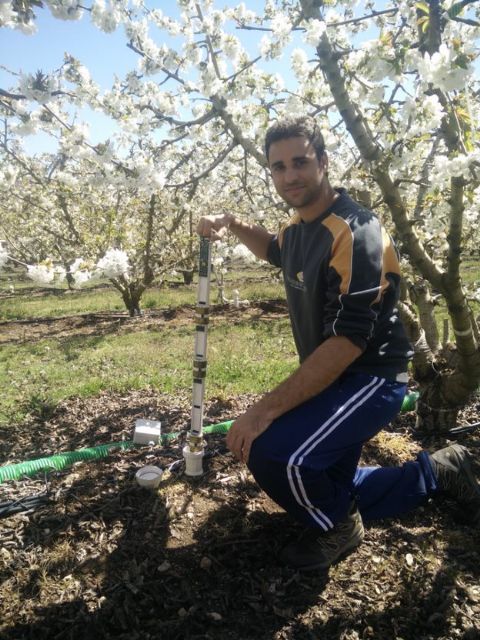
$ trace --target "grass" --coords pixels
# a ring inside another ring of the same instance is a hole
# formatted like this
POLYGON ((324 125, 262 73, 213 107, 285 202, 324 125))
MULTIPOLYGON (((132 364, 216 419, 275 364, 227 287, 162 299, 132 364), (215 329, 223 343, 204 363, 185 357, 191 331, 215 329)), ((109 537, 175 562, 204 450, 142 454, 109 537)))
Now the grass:
MULTIPOLYGON (((191 390, 194 327, 176 327, 172 325, 160 332, 148 331, 98 337, 86 336, 74 336, 58 340, 49 339, 38 342, 4 346, 0 354, 0 386, 9 391, 0 397, 0 426, 16 424, 30 414, 46 418, 58 402, 71 396, 90 396, 106 390, 117 391, 153 387, 162 392, 174 394, 191 390)), ((209 331, 207 397, 220 394, 233 395, 250 392, 255 393, 265 391, 292 371, 297 361, 288 321, 284 319, 274 324, 266 322, 231 324, 213 322, 209 331)))
MULTIPOLYGON (((0 352, 0 385, 4 391, 0 396, 0 426, 14 425, 30 414, 47 418, 59 401, 72 396, 91 396, 103 391, 121 391, 150 387, 166 393, 191 392, 194 326, 176 325, 172 322, 160 331, 144 331, 93 336, 74 335, 57 339, 44 339, 34 343, 28 343, 28 325, 25 330, 26 341, 21 344, 3 346, 0 352)), ((232 396, 244 393, 260 393, 270 388, 291 372, 298 363, 288 321, 286 317, 274 322, 262 321, 236 324, 213 321, 209 329, 207 397, 218 395, 232 396)), ((88 312, 117 311, 126 313, 119 294, 112 288, 97 288, 73 292, 47 291, 39 293, 29 289, 19 289, 16 296, 0 299, 0 319, 5 320, 62 316, 88 312)), ((254 269, 248 272, 227 275, 224 289, 226 297, 233 298, 233 289, 238 289, 241 299, 257 300, 283 297, 283 285, 272 278, 266 279, 264 270, 254 269)), ((145 309, 167 308, 196 303, 197 284, 187 286, 177 282, 175 286, 149 289, 144 296, 143 305, 145 309)), ((478 281, 478 261, 465 261, 464 272, 471 283, 478 281)), ((212 283, 211 300, 216 301, 218 288, 212 283)), ((439 319, 445 311, 439 306, 439 319)))
MULTIPOLYGON (((119 312, 126 312, 125 306, 119 292, 112 287, 103 285, 74 291, 66 289, 50 289, 16 288, 16 295, 0 298, 0 321, 58 317, 82 313, 119 312)), ((226 297, 232 299, 234 289, 238 290, 241 299, 258 300, 283 296, 283 283, 264 277, 272 271, 267 267, 264 269, 255 269, 242 273, 241 280, 238 275, 228 274, 224 289, 226 297)), ((196 283, 187 286, 179 282, 171 282, 172 286, 154 287, 147 290, 142 299, 143 309, 169 308, 196 303, 197 289, 196 283)), ((218 289, 214 281, 211 288, 211 303, 217 302, 218 289)), ((8 293, 4 286, 3 292, 8 293)))
MULTIPOLYGON (((86 313, 117 312, 127 313, 126 309, 120 294, 113 287, 83 289, 78 291, 60 290, 45 290, 41 293, 35 293, 30 295, 20 292, 17 296, 0 299, 0 320, 15 320, 58 317, 86 313)), ((152 288, 143 296, 143 308, 160 308, 196 303, 196 291, 194 285, 175 288, 152 288)))
POLYGON ((464 283, 468 284, 480 286, 480 278, 479 274, 480 266, 480 262, 478 258, 466 258, 462 260, 461 269, 462 279, 464 283))

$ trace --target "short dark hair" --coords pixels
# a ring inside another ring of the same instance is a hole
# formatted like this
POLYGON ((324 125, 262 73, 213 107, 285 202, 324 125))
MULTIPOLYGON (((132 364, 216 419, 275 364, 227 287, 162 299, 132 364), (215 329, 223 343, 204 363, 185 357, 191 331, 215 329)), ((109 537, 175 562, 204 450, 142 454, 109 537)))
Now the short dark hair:
POLYGON ((314 148, 318 159, 322 157, 325 151, 325 142, 317 122, 311 116, 300 116, 298 117, 289 117, 275 122, 269 128, 266 133, 265 140, 265 154, 268 162, 270 146, 274 143, 286 139, 294 137, 303 137, 307 138, 314 148))

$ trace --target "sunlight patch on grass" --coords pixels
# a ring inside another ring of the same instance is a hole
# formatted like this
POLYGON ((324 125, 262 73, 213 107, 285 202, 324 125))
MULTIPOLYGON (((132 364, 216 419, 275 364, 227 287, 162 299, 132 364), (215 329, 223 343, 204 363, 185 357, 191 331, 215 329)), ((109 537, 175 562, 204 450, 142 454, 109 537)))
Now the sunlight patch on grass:
MULTIPOLYGON (((119 292, 111 286, 73 291, 57 289, 37 291, 30 288, 26 290, 19 288, 14 295, 0 299, 0 321, 19 320, 44 317, 49 318, 85 313, 118 312, 128 314, 119 292)), ((269 278, 265 278, 265 274, 254 272, 252 278, 247 278, 240 274, 232 275, 226 282, 223 295, 232 300, 234 290, 238 290, 240 299, 257 300, 276 298, 283 296, 283 285, 280 281, 269 278)), ((174 286, 152 287, 145 292, 141 302, 142 308, 146 310, 172 308, 184 305, 195 305, 197 297, 197 284, 185 285, 179 282, 174 286)), ((214 280, 211 287, 211 304, 218 303, 218 288, 214 280)))
MULTIPOLYGON (((120 391, 153 387, 164 393, 177 393, 191 390, 194 337, 194 326, 172 326, 158 331, 146 331, 104 336, 77 336, 60 339, 41 340, 35 344, 5 345, 0 353, 0 385, 9 391, 0 397, 0 425, 5 426, 19 421, 29 415, 46 416, 58 402, 71 396, 93 396, 104 390, 120 391)), ((220 323, 211 325, 208 340, 208 365, 206 387, 207 398, 220 392, 231 396, 243 393, 260 393, 274 386, 294 368, 297 361, 287 318, 274 322, 248 322, 236 324, 220 323)))

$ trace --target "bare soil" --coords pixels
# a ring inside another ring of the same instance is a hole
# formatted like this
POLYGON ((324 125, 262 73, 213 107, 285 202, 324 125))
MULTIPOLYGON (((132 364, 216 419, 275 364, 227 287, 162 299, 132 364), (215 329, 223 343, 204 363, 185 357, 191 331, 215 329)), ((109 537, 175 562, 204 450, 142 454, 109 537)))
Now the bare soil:
MULTIPOLYGON (((50 419, 33 418, 14 429, 0 431, 0 465, 99 444, 132 439, 135 418, 161 419, 163 432, 180 432, 168 446, 117 451, 102 461, 77 463, 65 470, 0 484, 0 503, 14 505, 38 495, 40 500, 29 509, 4 515, 0 520, 0 637, 4 640, 102 639, 149 640, 358 640, 363 638, 409 640, 452 639, 474 640, 480 638, 480 531, 460 523, 453 504, 438 498, 403 518, 368 524, 364 544, 327 572, 300 573, 278 563, 277 551, 301 530, 258 488, 245 466, 236 462, 226 450, 223 436, 208 436, 204 475, 196 480, 183 474, 182 447, 189 421, 190 398, 165 396, 152 389, 121 394, 105 394, 89 399, 72 398, 58 405, 50 419), (166 469, 158 490, 147 490, 135 484, 135 471, 147 464, 156 464, 166 469)), ((414 430, 414 414, 403 414, 364 448, 363 463, 399 464, 413 457, 423 446, 430 450, 446 445, 446 440, 422 439, 414 430)), ((215 399, 206 404, 206 425, 237 417, 256 397, 245 396, 231 400, 215 399)), ((102 331, 102 321, 77 319, 49 324, 48 335, 53 331, 102 331)), ((478 473, 480 465, 480 432, 457 436, 456 440, 470 447, 478 473)), ((462 424, 479 421, 479 402, 467 406, 460 420, 462 424)), ((192 310, 177 310, 175 320, 191 322, 192 310)), ((276 307, 251 309, 250 313, 284 313, 276 307)), ((9 327, 9 342, 23 339, 17 328, 9 327)), ((35 324, 37 340, 42 336, 41 321, 35 324)), ((129 327, 145 325, 152 319, 144 318, 129 327)))
MULTIPOLYGON (((174 321, 176 325, 186 324, 193 327, 195 312, 195 307, 191 305, 185 305, 160 310, 148 310, 141 316, 132 318, 126 313, 105 312, 101 313, 89 313, 49 318, 41 318, 13 321, 0 321, 0 345, 13 344, 25 342, 33 342, 47 338, 52 339, 83 335, 105 335, 111 333, 142 331, 151 329, 160 330, 164 325, 174 321)), ((248 322, 250 320, 274 320, 278 317, 284 317, 287 313, 286 301, 279 299, 254 302, 236 308, 229 305, 212 305, 211 313, 218 321, 227 320, 232 323, 248 322)))

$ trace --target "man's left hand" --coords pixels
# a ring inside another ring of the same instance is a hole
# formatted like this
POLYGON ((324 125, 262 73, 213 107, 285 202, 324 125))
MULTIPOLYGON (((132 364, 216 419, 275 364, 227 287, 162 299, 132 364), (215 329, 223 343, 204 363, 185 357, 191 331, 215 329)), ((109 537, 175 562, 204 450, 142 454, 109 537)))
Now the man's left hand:
POLYGON ((239 461, 247 463, 253 441, 270 426, 273 420, 267 417, 254 406, 234 421, 226 437, 226 442, 228 447, 239 461))

